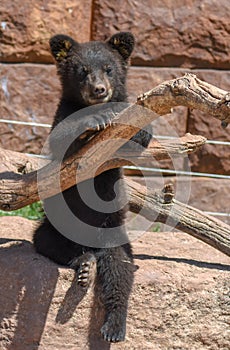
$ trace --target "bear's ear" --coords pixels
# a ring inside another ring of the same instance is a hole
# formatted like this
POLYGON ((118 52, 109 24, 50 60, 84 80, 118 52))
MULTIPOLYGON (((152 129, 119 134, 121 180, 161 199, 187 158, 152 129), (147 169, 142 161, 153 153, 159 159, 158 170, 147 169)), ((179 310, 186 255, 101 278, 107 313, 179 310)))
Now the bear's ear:
POLYGON ((52 37, 49 42, 50 46, 51 52, 56 61, 61 61, 67 57, 68 53, 73 45, 77 43, 70 37, 66 35, 59 34, 52 37))
POLYGON ((135 42, 135 40, 133 34, 129 32, 121 32, 112 36, 108 41, 108 43, 112 48, 117 50, 123 58, 125 60, 127 60, 131 54, 133 50, 135 42))

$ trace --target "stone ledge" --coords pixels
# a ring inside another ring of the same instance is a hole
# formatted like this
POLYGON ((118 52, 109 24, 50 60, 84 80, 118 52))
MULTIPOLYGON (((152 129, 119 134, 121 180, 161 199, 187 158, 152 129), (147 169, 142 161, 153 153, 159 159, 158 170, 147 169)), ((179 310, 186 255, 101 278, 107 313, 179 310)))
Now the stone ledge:
POLYGON ((0 326, 0 349, 5 350, 48 350, 79 349, 104 350, 111 349, 126 350, 130 349, 163 350, 179 349, 188 350, 227 350, 230 346, 229 324, 230 318, 229 300, 230 282, 229 276, 230 268, 230 259, 212 248, 183 233, 146 233, 133 243, 136 264, 140 267, 137 271, 132 295, 130 301, 126 342, 111 346, 100 339, 99 331, 101 318, 96 318, 95 311, 92 307, 93 300, 92 289, 84 297, 76 291, 73 271, 60 267, 35 253, 30 242, 34 223, 25 219, 16 217, 1 217, 0 222, 1 226, 0 255, 1 274, 0 297, 0 326))

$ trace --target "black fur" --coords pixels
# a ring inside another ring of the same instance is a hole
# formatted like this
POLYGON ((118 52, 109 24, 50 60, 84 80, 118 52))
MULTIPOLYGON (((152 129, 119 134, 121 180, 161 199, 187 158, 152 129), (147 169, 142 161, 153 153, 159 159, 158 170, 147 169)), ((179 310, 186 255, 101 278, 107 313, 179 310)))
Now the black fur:
MULTIPOLYGON (((133 50, 134 39, 131 33, 117 33, 106 42, 92 42, 80 44, 69 37, 64 35, 57 35, 50 40, 51 51, 57 63, 57 69, 62 85, 62 96, 54 118, 53 129, 62 121, 71 114, 85 107, 102 102, 119 102, 126 101, 127 97, 125 84, 127 67, 127 60, 133 50)), ((38 252, 58 263, 70 266, 79 269, 78 259, 87 259, 95 256, 97 268, 97 290, 105 309, 105 322, 101 329, 102 336, 106 340, 112 342, 122 341, 125 337, 126 320, 128 301, 132 286, 134 270, 132 251, 130 243, 112 248, 93 248, 75 243, 65 237, 55 229, 46 217, 44 221, 36 231, 34 237, 34 244, 38 252)), ((119 232, 121 224, 123 224, 127 208, 125 207, 113 213, 102 213, 89 208, 82 200, 78 192, 79 186, 74 186, 63 192, 63 196, 74 214, 83 221, 95 227, 114 228, 119 232)), ((114 183, 122 177, 122 169, 113 169, 103 173, 95 178, 95 190, 101 199, 108 202, 114 200, 118 205, 124 189, 121 188, 115 199, 114 183)), ((76 128, 82 128, 82 132, 91 130, 96 133, 96 126, 103 122, 108 123, 111 117, 103 116, 102 112, 102 116, 96 115, 92 117, 82 116, 74 122, 76 128)), ((63 147, 62 140, 68 138, 73 128, 67 123, 63 126, 66 130, 60 139, 58 132, 50 139, 50 146, 54 158, 59 158, 63 147)), ((139 144, 147 146, 151 136, 146 132, 142 131, 133 138, 139 144)), ((65 157, 80 148, 87 140, 87 136, 84 138, 78 137, 70 147, 65 157)), ((84 261, 80 269, 79 283, 85 286, 88 281, 82 277, 87 277, 84 261)), ((83 190, 87 191, 89 181, 79 184, 83 190)), ((45 207, 49 202, 54 198, 45 200, 45 207)), ((76 234, 82 228, 76 227, 76 234)))

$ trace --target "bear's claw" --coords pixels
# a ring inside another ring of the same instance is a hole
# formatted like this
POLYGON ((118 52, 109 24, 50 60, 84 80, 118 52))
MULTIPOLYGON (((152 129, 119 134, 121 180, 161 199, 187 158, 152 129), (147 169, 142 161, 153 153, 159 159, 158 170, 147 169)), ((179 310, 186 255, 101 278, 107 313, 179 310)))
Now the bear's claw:
POLYGON ((103 122, 99 124, 93 125, 92 123, 92 126, 88 125, 86 129, 79 137, 79 139, 82 140, 87 139, 94 135, 96 133, 105 129, 109 126, 113 125, 114 123, 110 120, 106 121, 108 122, 103 122))
POLYGON ((93 280, 94 274, 95 276, 96 264, 96 257, 91 253, 89 252, 84 254, 79 258, 71 262, 70 267, 73 268, 77 271, 77 284, 85 288, 89 286, 93 280))
POLYGON ((90 253, 87 254, 87 253, 82 256, 83 260, 80 263, 80 265, 78 271, 78 278, 77 283, 81 286, 85 288, 89 286, 92 280, 94 274, 96 262, 96 259, 94 255, 90 253))
POLYGON ((126 328, 126 320, 124 316, 125 315, 121 315, 114 313, 115 314, 111 313, 107 320, 101 328, 101 333, 104 340, 108 342, 118 342, 123 341, 125 340, 126 328))
POLYGON ((101 331, 101 333, 103 337, 104 340, 108 342, 117 342, 124 341, 125 339, 125 331, 124 329, 116 330, 112 328, 112 329, 108 327, 107 323, 106 323, 102 326, 101 331))

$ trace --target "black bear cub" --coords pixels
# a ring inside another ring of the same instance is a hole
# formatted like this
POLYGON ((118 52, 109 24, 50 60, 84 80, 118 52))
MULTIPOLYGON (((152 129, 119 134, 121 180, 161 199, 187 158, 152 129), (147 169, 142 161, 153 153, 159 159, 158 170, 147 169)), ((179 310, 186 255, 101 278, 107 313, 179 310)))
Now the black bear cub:
MULTIPOLYGON (((134 47, 134 38, 132 34, 127 32, 122 32, 114 35, 108 40, 104 42, 97 41, 80 44, 67 35, 57 35, 51 38, 50 43, 51 52, 55 60, 62 87, 62 96, 55 115, 52 128, 53 130, 70 115, 89 106, 102 104, 102 106, 109 102, 127 102, 126 83, 126 76, 129 57, 134 47)), ((90 268, 92 264, 96 265, 97 274, 96 281, 97 290, 105 311, 105 320, 100 332, 106 341, 113 342, 123 341, 125 338, 128 301, 132 286, 135 267, 133 263, 132 249, 130 243, 109 247, 92 247, 76 243, 78 233, 83 237, 86 226, 80 224, 75 226, 76 236, 76 242, 67 238, 64 233, 50 222, 47 216, 34 234, 34 244, 37 252, 60 264, 67 265, 75 269, 78 274, 78 284, 87 288, 90 268)), ((118 233, 126 235, 124 231, 124 220, 127 206, 120 207, 120 202, 124 189, 120 188, 115 194, 114 186, 122 177, 122 170, 117 168, 105 172, 95 177, 94 182, 95 190, 101 201, 108 202, 113 201, 116 210, 111 212, 101 212, 87 205, 79 193, 79 187, 87 192, 90 180, 85 181, 78 185, 70 188, 62 193, 65 200, 72 213, 78 218, 80 222, 86 223, 95 229, 95 233, 102 228, 108 229, 108 236, 111 228, 118 233)), ((86 137, 78 136, 72 143, 65 155, 66 157, 80 148, 87 142, 87 131, 96 132, 111 123, 111 114, 94 115, 89 122, 87 112, 79 115, 74 122, 76 129, 81 129, 81 134, 86 137)), ((58 160, 63 147, 62 138, 68 138, 71 133, 72 127, 67 123, 62 127, 67 129, 59 136, 51 137, 50 146, 53 158, 58 160)), ((137 143, 147 147, 151 137, 146 131, 141 131, 132 138, 137 143)), ((58 195, 44 200, 44 206, 51 205, 58 195)), ((61 210, 55 207, 53 211, 57 210, 59 219, 63 221, 61 210)))

